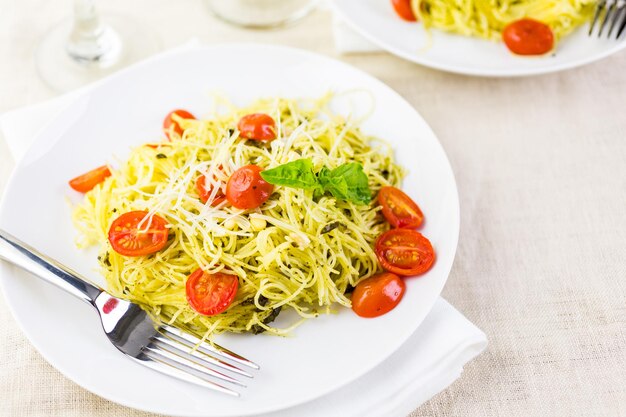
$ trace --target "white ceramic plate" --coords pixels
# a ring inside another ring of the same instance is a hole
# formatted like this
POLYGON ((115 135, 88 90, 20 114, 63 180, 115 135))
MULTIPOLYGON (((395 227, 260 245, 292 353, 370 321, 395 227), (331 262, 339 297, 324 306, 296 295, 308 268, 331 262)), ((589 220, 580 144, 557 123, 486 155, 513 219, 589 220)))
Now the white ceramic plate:
POLYGON ((626 36, 622 36, 619 41, 614 40, 591 38, 587 36, 588 25, 584 25, 572 34, 560 41, 553 53, 539 57, 522 57, 511 54, 502 42, 492 42, 481 39, 450 34, 433 29, 431 41, 420 24, 405 22, 395 15, 389 0, 333 0, 334 8, 350 26, 374 44, 396 55, 419 64, 446 71, 470 75, 499 77, 532 75, 559 71, 579 66, 601 59, 626 47, 626 36))
MULTIPOLYGON (((259 414, 296 405, 328 393, 364 374, 395 351, 420 324, 438 296, 446 280, 454 258, 459 230, 458 196, 453 175, 443 149, 426 123, 400 96, 380 82, 358 70, 328 58, 293 49, 255 45, 233 45, 190 49, 143 63, 106 80, 71 105, 38 135, 33 146, 19 163, 8 185, 0 211, 0 226, 98 283, 103 281, 95 272, 95 253, 75 250, 69 208, 64 197, 73 194, 66 184, 69 178, 128 152, 129 147, 160 138, 162 117, 173 108, 185 108, 200 116, 207 114, 211 93, 220 92, 240 105, 262 96, 316 97, 329 90, 363 89, 371 93, 377 107, 363 126, 364 131, 393 141, 399 163, 411 170, 403 188, 418 201, 427 217, 423 233, 431 239, 439 257, 433 268, 421 278, 407 280, 407 295, 394 311, 377 319, 365 320, 344 308, 339 314, 308 321, 289 338, 246 335, 225 335, 218 342, 255 361, 263 367, 238 400, 172 379, 140 366, 118 353, 106 340, 91 309, 57 289, 4 264, 0 264, 0 277, 10 308, 30 341, 52 365, 83 387, 103 397, 131 407, 168 414, 192 416, 234 416, 259 414)), ((358 112, 367 102, 367 94, 349 95, 358 112)))

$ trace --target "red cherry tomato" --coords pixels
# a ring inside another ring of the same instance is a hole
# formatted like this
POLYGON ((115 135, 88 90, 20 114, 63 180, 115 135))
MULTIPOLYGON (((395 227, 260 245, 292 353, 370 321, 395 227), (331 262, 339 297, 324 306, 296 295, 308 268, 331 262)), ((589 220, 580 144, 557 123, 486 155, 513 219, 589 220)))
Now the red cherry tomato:
POLYGON ((102 166, 97 168, 75 178, 69 181, 69 185, 75 190, 84 193, 89 191, 95 187, 98 184, 102 182, 112 174, 107 166, 102 166))
POLYGON ((378 194, 378 201, 382 208, 383 215, 392 226, 398 228, 415 228, 420 226, 423 220, 423 214, 419 207, 411 198, 398 188, 389 186, 381 187, 381 189, 378 194))
POLYGON ((113 249, 118 253, 125 256, 142 256, 157 252, 162 249, 166 245, 168 237, 167 222, 161 217, 155 214, 150 220, 143 221, 149 213, 146 211, 132 211, 123 214, 113 221, 109 230, 108 237, 110 243, 113 249))
POLYGON ((157 149, 161 147, 165 147, 172 146, 165 143, 159 143, 157 144, 145 144, 144 146, 154 149, 157 149))
POLYGON ((186 293, 188 302, 193 309, 200 314, 210 316, 218 314, 226 310, 235 297, 238 287, 238 276, 220 272, 213 274, 208 273, 199 268, 188 277, 186 284, 186 293))
POLYGON ((240 136, 246 139, 249 139, 261 141, 271 141, 276 139, 276 123, 272 117, 263 113, 254 113, 242 117, 239 121, 237 127, 240 133, 240 136))
POLYGON ((163 128, 167 137, 171 140, 170 133, 172 129, 178 136, 182 136, 183 130, 178 124, 172 117, 173 114, 175 114, 181 118, 186 119, 195 119, 194 115, 187 111, 182 109, 178 109, 169 113, 164 120, 163 124, 163 128))
MULTIPOLYGON (((198 192, 200 200, 204 203, 207 202, 213 190, 210 185, 206 183, 206 175, 201 175, 196 182, 196 188, 198 192)), ((218 205, 226 199, 225 195, 221 188, 216 192, 214 200, 210 204, 214 207, 218 205)))
POLYGON ((429 240, 420 233, 414 230, 408 229, 392 229, 379 236, 375 244, 375 251, 378 259, 384 269, 390 272, 403 276, 412 276, 424 273, 431 267, 435 259, 435 252, 429 240))
POLYGON ((404 281, 396 275, 392 273, 384 272, 368 278, 360 282, 355 288, 352 297, 352 308, 358 316, 369 318, 376 317, 385 314, 395 308, 402 298, 406 288, 404 281))
POLYGON ((400 17, 404 20, 412 22, 418 21, 411 7, 411 0, 391 0, 391 2, 395 11, 398 15, 400 17))
POLYGON ((253 165, 247 165, 236 170, 231 176, 228 181, 226 191, 226 199, 235 207, 241 209, 251 209, 259 207, 269 198, 273 191, 274 186, 268 183, 261 177, 260 173, 262 170, 259 166, 253 165))
POLYGON ((547 53, 553 49, 554 41, 554 36, 552 31, 549 26, 541 22, 527 18, 512 22, 506 26, 502 35, 505 43, 509 50, 518 55, 539 55, 547 53))

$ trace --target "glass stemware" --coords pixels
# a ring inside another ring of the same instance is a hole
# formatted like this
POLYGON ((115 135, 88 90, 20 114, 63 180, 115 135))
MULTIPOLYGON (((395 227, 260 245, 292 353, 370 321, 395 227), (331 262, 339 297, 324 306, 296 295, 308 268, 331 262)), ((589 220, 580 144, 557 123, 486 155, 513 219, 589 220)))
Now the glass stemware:
POLYGON ((113 14, 101 16, 97 11, 94 0, 74 0, 73 9, 73 18, 64 20, 48 32, 40 44, 36 52, 36 65, 41 78, 53 89, 60 92, 70 90, 96 80, 122 67, 155 53, 159 48, 159 41, 151 32, 129 17, 113 14))

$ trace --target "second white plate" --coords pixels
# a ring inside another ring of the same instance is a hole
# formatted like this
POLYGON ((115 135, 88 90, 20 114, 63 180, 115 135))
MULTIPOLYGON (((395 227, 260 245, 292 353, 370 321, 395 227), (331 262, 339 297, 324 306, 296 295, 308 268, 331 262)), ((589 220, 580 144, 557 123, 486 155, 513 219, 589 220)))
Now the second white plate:
POLYGON ((573 33, 560 41, 553 53, 538 57, 522 57, 511 54, 503 43, 446 33, 435 29, 431 30, 432 40, 419 23, 411 23, 403 21, 394 13, 390 0, 332 0, 335 9, 344 20, 356 31, 379 47, 405 59, 425 66, 450 72, 471 75, 500 77, 533 75, 560 71, 590 63, 610 55, 626 47, 626 36, 623 35, 619 41, 587 36, 588 25, 584 25, 573 33))

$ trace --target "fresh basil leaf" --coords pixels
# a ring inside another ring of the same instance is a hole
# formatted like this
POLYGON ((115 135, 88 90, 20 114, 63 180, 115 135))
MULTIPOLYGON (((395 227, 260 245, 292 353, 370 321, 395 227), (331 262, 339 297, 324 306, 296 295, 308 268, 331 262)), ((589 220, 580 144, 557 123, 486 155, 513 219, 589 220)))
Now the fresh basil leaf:
POLYGON ((322 188, 326 188, 326 186, 331 180, 331 173, 332 171, 326 167, 322 167, 320 171, 318 172, 317 177, 319 184, 322 188))
POLYGON ((318 181, 313 171, 313 165, 311 159, 299 159, 271 169, 265 170, 260 173, 264 180, 271 184, 304 189, 314 189, 319 187, 318 181))
POLYGON ((321 194, 328 192, 336 198, 358 204, 369 204, 371 200, 371 192, 369 188, 367 175, 363 172, 363 167, 358 163, 346 163, 332 170, 324 167, 317 174, 313 174, 313 162, 309 159, 299 159, 261 172, 262 178, 269 183, 276 185, 305 189, 312 189, 321 194))
POLYGON ((364 173, 362 165, 355 163, 348 163, 340 166, 331 171, 324 167, 318 175, 318 179, 322 187, 336 198, 360 204, 369 204, 371 200, 371 192, 369 188, 367 175, 364 173))

